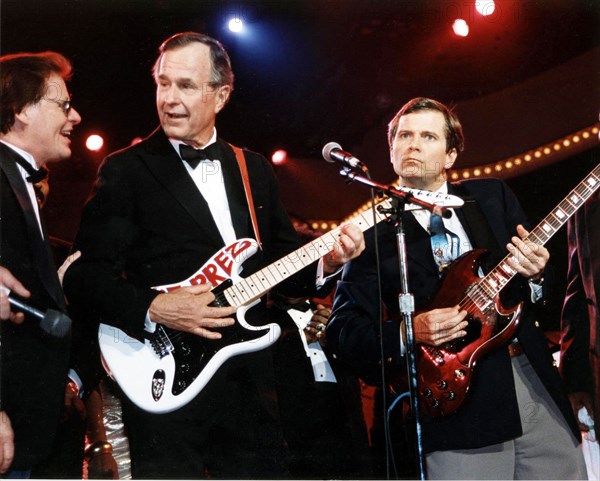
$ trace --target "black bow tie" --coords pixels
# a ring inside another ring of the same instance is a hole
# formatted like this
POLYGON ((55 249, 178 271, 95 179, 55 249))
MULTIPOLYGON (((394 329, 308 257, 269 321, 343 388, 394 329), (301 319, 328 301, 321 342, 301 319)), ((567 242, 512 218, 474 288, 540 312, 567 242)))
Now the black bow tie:
POLYGON ((194 170, 200 162, 204 160, 214 160, 219 158, 219 151, 218 144, 215 142, 203 149, 197 149, 185 144, 180 144, 179 149, 181 158, 187 162, 194 170))
POLYGON ((15 160, 20 166, 24 168, 28 175, 25 179, 32 184, 36 184, 47 178, 48 174, 48 170, 43 166, 36 170, 33 166, 20 156, 15 156, 15 160))

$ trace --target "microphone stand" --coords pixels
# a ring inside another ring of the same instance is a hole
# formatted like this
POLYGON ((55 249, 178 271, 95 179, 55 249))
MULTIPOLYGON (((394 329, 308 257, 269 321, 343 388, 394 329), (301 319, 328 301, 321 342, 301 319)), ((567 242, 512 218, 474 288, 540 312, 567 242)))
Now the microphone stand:
MULTIPOLYGON (((417 460, 421 480, 426 480, 425 456, 423 446, 418 390, 413 323, 414 305, 414 297, 409 291, 406 242, 403 221, 406 203, 413 203, 434 213, 441 215, 448 209, 415 198, 410 192, 402 192, 392 187, 380 184, 358 174, 347 168, 340 170, 341 175, 347 177, 349 182, 355 181, 379 190, 398 200, 398 207, 391 212, 391 217, 395 222, 401 289, 398 297, 399 307, 402 319, 406 327, 406 358, 411 404, 415 422, 417 449, 417 460)), ((379 210, 385 212, 383 208, 379 210)))

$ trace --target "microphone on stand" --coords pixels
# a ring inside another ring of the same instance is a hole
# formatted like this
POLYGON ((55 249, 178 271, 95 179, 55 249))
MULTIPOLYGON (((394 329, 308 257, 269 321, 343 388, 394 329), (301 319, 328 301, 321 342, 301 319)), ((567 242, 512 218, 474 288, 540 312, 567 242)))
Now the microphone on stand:
POLYGON ((365 164, 364 164, 350 153, 342 150, 340 145, 335 142, 330 142, 324 146, 322 150, 322 157, 328 162, 338 162, 349 168, 358 169, 366 173, 368 169, 365 164))
POLYGON ((66 314, 53 309, 47 309, 45 313, 29 305, 12 295, 4 286, 0 286, 1 290, 6 293, 10 304, 18 310, 31 316, 38 322, 40 329, 49 335, 58 338, 64 338, 70 333, 72 321, 66 314))

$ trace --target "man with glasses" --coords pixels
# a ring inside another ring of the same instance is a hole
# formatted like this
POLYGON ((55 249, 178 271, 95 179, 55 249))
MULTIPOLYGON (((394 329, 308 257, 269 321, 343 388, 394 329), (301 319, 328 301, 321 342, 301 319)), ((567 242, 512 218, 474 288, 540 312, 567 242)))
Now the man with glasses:
MULTIPOLYGON (((65 311, 65 300, 48 242, 48 238, 33 187, 46 175, 45 163, 66 160, 71 154, 71 137, 74 127, 82 121, 79 113, 71 107, 70 98, 65 82, 70 78, 72 69, 70 62, 60 54, 54 52, 9 54, 0 58, 0 260, 3 284, 9 270, 29 292, 22 291, 14 282, 5 284, 14 288, 13 294, 30 294, 26 302, 40 310, 51 309, 65 311)), ((9 477, 29 477, 32 468, 48 457, 57 431, 64 395, 68 369, 70 336, 54 337, 41 331, 33 319, 15 313, 2 316, 16 322, 1 322, 0 472, 9 477)), ((2 303, 5 314, 8 309, 4 293, 2 303)))

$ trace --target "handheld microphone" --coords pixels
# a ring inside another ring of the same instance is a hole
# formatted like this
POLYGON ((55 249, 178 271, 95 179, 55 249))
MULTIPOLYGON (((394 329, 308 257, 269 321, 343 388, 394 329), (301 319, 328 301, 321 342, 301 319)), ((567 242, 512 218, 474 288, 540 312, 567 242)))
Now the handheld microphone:
POLYGON ((0 286, 1 290, 6 293, 10 304, 20 311, 33 317, 38 323, 40 329, 49 335, 58 338, 63 338, 70 334, 72 322, 70 318, 64 313, 51 309, 47 309, 45 313, 29 305, 13 296, 4 286, 0 286))
POLYGON ((335 142, 330 142, 324 146, 322 150, 322 157, 328 162, 337 162, 354 169, 358 169, 364 172, 367 172, 368 168, 358 159, 348 152, 342 150, 340 145, 335 142))

